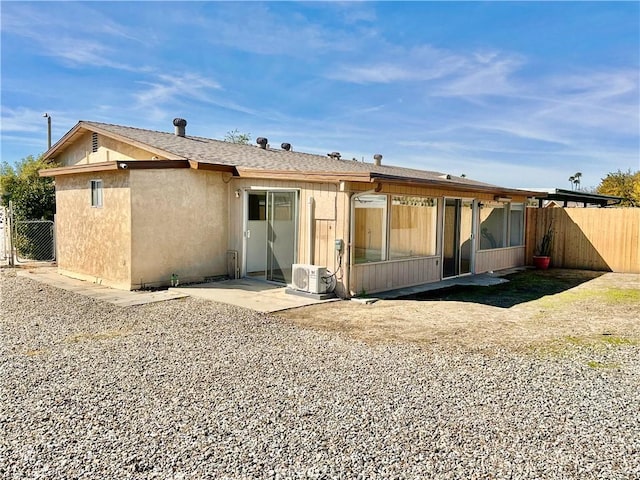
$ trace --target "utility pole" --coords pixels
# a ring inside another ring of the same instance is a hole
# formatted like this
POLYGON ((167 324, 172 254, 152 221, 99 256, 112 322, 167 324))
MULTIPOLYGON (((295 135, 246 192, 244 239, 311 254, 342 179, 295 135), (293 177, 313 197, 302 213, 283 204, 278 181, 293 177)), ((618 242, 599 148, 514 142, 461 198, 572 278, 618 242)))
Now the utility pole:
POLYGON ((42 117, 47 118, 47 150, 51 149, 51 117, 48 113, 44 113, 42 117))

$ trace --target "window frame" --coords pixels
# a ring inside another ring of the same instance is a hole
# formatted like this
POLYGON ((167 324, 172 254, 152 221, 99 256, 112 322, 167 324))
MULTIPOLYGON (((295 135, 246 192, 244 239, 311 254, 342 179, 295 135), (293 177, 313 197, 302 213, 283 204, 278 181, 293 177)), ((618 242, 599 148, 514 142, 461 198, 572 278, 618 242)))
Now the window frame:
POLYGON ((439 197, 431 196, 426 196, 406 194, 388 194, 387 221, 387 241, 386 239, 387 250, 386 259, 390 261, 397 260, 405 260, 415 258, 426 258, 438 255, 439 203, 439 197), (409 202, 409 206, 434 208, 434 210, 430 213, 431 217, 429 220, 433 222, 432 225, 435 234, 434 238, 429 239, 429 245, 433 248, 433 252, 425 255, 393 255, 392 249, 394 248, 392 241, 393 219, 393 203, 395 199, 401 202, 409 202), (431 205, 424 205, 430 202, 434 203, 431 205))
POLYGON ((482 226, 481 213, 479 208, 478 215, 478 242, 477 247, 478 251, 489 251, 510 248, 520 248, 525 247, 526 241, 526 202, 495 202, 497 201, 490 202, 480 201, 480 204, 485 205, 488 203, 503 203, 504 217, 502 221, 503 227, 502 242, 502 246, 490 248, 482 248, 482 226), (511 245, 512 221, 512 213, 516 209, 512 209, 512 205, 522 205, 521 216, 521 240, 519 245, 511 245))
POLYGON ((526 228, 525 224, 526 220, 526 204, 523 202, 509 202, 508 219, 508 232, 507 236, 508 242, 508 247, 521 247, 525 246, 526 239, 525 238, 526 232, 526 228), (520 233, 520 243, 516 245, 512 245, 512 231, 513 227, 512 218, 512 212, 520 210, 520 222, 521 226, 520 233), (517 205, 521 206, 521 209, 512 209, 513 205, 517 205))
POLYGON ((104 184, 102 179, 92 179, 89 181, 90 199, 90 204, 92 208, 102 208, 104 204, 104 200, 103 195, 104 184))
POLYGON ((377 208, 383 209, 382 223, 381 227, 382 231, 380 259, 368 261, 359 261, 355 254, 356 248, 356 241, 355 236, 353 239, 354 245, 352 249, 352 265, 360 265, 387 262, 412 260, 418 258, 424 258, 437 257, 439 254, 439 229, 441 197, 434 196, 406 195, 391 193, 368 193, 357 197, 352 204, 352 231, 355 232, 357 228, 356 221, 356 209, 355 202, 361 197, 375 196, 386 198, 383 203, 381 198, 377 208), (430 255, 421 255, 391 258, 391 227, 392 203, 394 197, 419 198, 433 200, 435 209, 435 226, 434 230, 435 238, 434 242, 435 246, 435 253, 430 255))

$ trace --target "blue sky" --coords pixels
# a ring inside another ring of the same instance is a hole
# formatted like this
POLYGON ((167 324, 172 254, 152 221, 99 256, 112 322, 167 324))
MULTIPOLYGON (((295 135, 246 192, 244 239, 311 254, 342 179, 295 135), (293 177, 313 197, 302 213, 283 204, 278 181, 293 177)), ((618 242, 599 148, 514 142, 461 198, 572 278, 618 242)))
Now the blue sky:
POLYGON ((583 187, 595 186, 610 171, 640 168, 639 99, 640 6, 638 2, 569 3, 345 2, 332 3, 146 2, 5 2, 1 2, 2 160, 10 162, 46 150, 46 111, 53 117, 53 142, 82 119, 172 132, 174 116, 188 119, 187 134, 220 138, 233 129, 268 138, 273 146, 288 141, 296 150, 322 154, 339 150, 344 157, 371 160, 374 153, 383 153, 383 163, 470 176, 474 179, 510 187, 569 187, 567 177, 581 170, 583 187))

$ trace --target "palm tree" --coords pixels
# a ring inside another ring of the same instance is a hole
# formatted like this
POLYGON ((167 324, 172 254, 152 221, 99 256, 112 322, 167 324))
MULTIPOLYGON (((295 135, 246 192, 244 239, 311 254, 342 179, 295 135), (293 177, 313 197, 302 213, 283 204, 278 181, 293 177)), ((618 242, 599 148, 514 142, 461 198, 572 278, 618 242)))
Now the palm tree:
POLYGON ((570 176, 568 180, 570 183, 572 191, 574 187, 575 177, 576 176, 570 176))
POLYGON ((576 187, 574 188, 577 190, 579 190, 580 183, 581 183, 580 179, 582 175, 582 173, 580 172, 576 172, 573 176, 574 179, 573 182, 574 183, 576 187))

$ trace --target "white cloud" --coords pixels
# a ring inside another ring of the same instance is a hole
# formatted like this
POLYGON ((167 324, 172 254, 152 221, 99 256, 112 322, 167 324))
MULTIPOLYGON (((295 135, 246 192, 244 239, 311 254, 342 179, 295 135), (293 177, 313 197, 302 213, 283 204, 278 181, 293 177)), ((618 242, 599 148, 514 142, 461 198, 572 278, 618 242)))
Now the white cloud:
POLYGON ((23 38, 33 45, 34 53, 59 59, 67 65, 78 66, 106 67, 126 71, 149 71, 149 67, 129 64, 118 60, 122 53, 114 46, 123 39, 127 43, 134 42, 141 44, 145 42, 143 38, 135 35, 133 31, 113 21, 96 10, 76 2, 60 3, 55 10, 48 9, 46 13, 31 5, 17 2, 10 5, 3 5, 2 28, 3 33, 9 33, 23 38))

